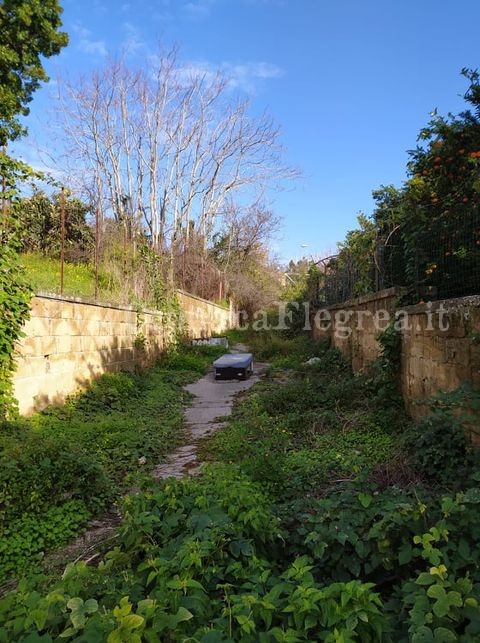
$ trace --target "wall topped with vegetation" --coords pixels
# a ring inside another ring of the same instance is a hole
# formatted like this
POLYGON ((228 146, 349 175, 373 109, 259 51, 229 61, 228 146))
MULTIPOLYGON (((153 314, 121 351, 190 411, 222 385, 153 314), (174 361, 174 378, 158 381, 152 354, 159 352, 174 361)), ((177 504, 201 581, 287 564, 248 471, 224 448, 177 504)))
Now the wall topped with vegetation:
POLYGON ((179 335, 191 338, 201 337, 224 331, 231 326, 231 310, 182 292, 178 294, 178 305, 169 311, 138 310, 133 307, 91 303, 76 299, 45 295, 36 296, 32 299, 30 318, 23 327, 25 335, 18 345, 17 366, 13 381, 15 397, 18 401, 20 413, 26 414, 39 410, 52 403, 62 403, 71 393, 83 388, 94 378, 107 371, 114 372, 152 364, 179 335))

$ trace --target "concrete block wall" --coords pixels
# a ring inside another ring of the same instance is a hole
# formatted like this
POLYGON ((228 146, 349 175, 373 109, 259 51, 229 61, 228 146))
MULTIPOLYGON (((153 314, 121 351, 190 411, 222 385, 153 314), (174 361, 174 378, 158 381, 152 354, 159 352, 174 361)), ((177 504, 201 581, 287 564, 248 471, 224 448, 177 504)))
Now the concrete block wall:
MULTIPOLYGON (((20 412, 26 414, 39 410, 52 403, 61 403, 71 394, 84 387, 95 377, 107 371, 132 370, 138 365, 146 366, 154 362, 174 338, 174 325, 167 313, 145 310, 140 312, 129 306, 122 307, 84 302, 80 300, 43 295, 32 298, 30 319, 25 323, 24 336, 17 346, 17 368, 13 380, 15 397, 18 401, 20 412), (146 338, 144 342, 137 342, 140 337, 146 338)), ((215 332, 221 332, 230 327, 232 316, 230 310, 179 292, 180 305, 185 314, 187 335, 191 337, 202 337, 215 332)))
MULTIPOLYGON (((420 417, 428 413, 429 408, 424 401, 439 391, 453 391, 466 382, 480 387, 480 296, 454 299, 405 307, 401 309, 407 316, 408 322, 401 332, 402 339, 401 348, 400 385, 407 409, 413 417, 420 417), (439 324, 438 310, 442 310, 442 330, 439 324)), ((328 339, 340 350, 356 372, 366 367, 379 356, 381 347, 377 340, 378 331, 373 323, 373 315, 384 309, 392 316, 399 311, 396 305, 397 293, 393 288, 327 308, 331 318, 330 328, 313 326, 313 334, 316 339, 328 339), (363 316, 362 327, 358 326, 358 312, 369 311, 369 315, 363 316), (346 324, 343 320, 342 311, 354 313, 346 324)))

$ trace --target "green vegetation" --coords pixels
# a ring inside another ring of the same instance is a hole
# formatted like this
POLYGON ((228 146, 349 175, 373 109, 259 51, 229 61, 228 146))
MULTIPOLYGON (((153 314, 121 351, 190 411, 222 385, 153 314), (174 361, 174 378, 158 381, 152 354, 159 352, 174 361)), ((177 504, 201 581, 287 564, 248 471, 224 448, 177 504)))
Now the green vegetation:
MULTIPOLYGON (((230 341, 242 343, 247 341, 250 349, 255 356, 256 360, 270 363, 270 373, 290 367, 293 368, 298 367, 304 361, 313 356, 317 356, 324 351, 324 347, 320 344, 313 343, 306 332, 290 339, 288 332, 282 334, 274 331, 254 332, 236 329, 229 332, 230 341)), ((273 320, 272 325, 278 324, 278 320, 273 320)))
POLYGON ((33 94, 40 86, 42 81, 48 81, 48 77, 44 69, 41 58, 56 55, 68 42, 68 35, 57 30, 62 26, 61 17, 62 9, 56 0, 31 0, 27 2, 20 0, 4 0, 0 6, 0 31, 2 35, 2 46, 0 52, 0 146, 5 145, 8 140, 14 140, 26 132, 18 117, 28 115, 28 103, 32 100, 33 94))
POLYGON ((30 178, 33 173, 27 166, 10 158, 2 151, 0 155, 0 174, 3 178, 2 215, 0 226, 0 384, 0 421, 15 412, 16 404, 12 392, 11 376, 15 368, 15 356, 14 352, 15 344, 22 335, 22 327, 29 314, 29 304, 32 292, 19 259, 20 239, 20 234, 17 209, 18 193, 17 184, 30 178), (5 215, 6 211, 6 198, 11 206, 8 211, 8 220, 5 215))
MULTIPOLYGON (((432 416, 419 427, 412 425, 397 407, 392 412, 382 392, 386 382, 379 375, 353 376, 338 352, 323 345, 309 347, 306 339, 287 340, 259 332, 256 341, 276 364, 270 376, 242 398, 226 427, 203 441, 202 454, 221 463, 206 465, 201 477, 179 481, 170 479, 158 485, 145 481, 142 493, 124 499, 124 521, 116 545, 96 568, 71 563, 60 580, 26 576, 17 589, 0 600, 0 641, 129 641, 272 642, 326 641, 334 643, 479 641, 480 634, 480 552, 478 547, 480 490, 478 460, 464 437, 457 407, 468 399, 472 427, 479 408, 478 392, 464 391, 436 400, 432 416), (315 352, 321 361, 308 366, 293 356, 299 351, 310 357, 315 352), (278 364, 290 358, 289 368, 281 370, 278 364), (441 428, 449 438, 438 440, 441 428), (442 466, 448 457, 452 466, 442 466)), ((169 376, 199 362, 189 353, 169 362, 169 376)), ((383 366, 394 357, 393 341, 386 339, 383 366)))
POLYGON ((0 257, 0 420, 15 412, 16 403, 12 395, 11 375, 14 369, 14 345, 21 335, 21 328, 28 315, 31 292, 18 256, 21 245, 21 233, 18 208, 20 185, 37 174, 31 168, 7 155, 7 143, 25 134, 26 130, 18 117, 28 115, 28 105, 42 81, 48 80, 41 58, 58 54, 68 41, 67 34, 58 31, 62 24, 60 18, 62 9, 56 0, 33 0, 26 2, 19 0, 4 0, 0 6, 0 31, 2 35, 2 44, 0 48, 0 162, 1 192, 0 257))
POLYGON ((419 132, 416 148, 410 151, 406 170, 408 177, 401 187, 383 186, 373 191, 375 206, 371 217, 360 215, 358 219, 359 227, 347 233, 345 241, 339 244, 339 255, 328 263, 326 281, 323 291, 324 300, 338 302, 389 286, 405 287, 405 300, 411 304, 427 298, 432 300, 478 293, 478 267, 480 259, 479 217, 480 197, 480 78, 477 71, 465 69, 461 72, 470 84, 464 96, 467 108, 458 114, 438 115, 435 109, 429 124, 419 132))
POLYGON ((305 491, 321 494, 333 479, 352 479, 362 472, 366 475, 381 463, 385 464, 398 453, 398 440, 393 437, 408 423, 405 416, 383 404, 374 389, 375 383, 353 377, 340 354, 320 343, 315 344, 305 336, 289 340, 267 333, 258 333, 254 342, 266 341, 258 358, 270 358, 273 366, 270 370, 272 378, 258 385, 255 389, 236 410, 228 427, 215 433, 203 446, 204 455, 210 459, 236 463, 255 480, 267 485, 269 492, 282 502, 297 497, 305 491), (319 357, 319 362, 311 365, 301 363, 311 356, 319 357), (288 380, 278 383, 278 376, 284 377, 287 371, 288 380))
MULTIPOLYGON (((25 274, 34 292, 60 293, 60 259, 47 257, 37 253, 29 253, 21 255, 21 262, 25 269, 25 274)), ((66 262, 64 266, 64 294, 68 296, 81 297, 93 299, 95 294, 95 277, 94 268, 91 264, 75 263, 66 262)), ((119 304, 122 300, 120 292, 114 288, 106 274, 102 272, 99 276, 99 290, 98 299, 119 304)))
POLYGON ((48 550, 65 542, 86 523, 89 517, 108 507, 121 492, 127 490, 142 471, 146 472, 161 460, 181 440, 183 421, 182 406, 186 400, 182 385, 198 377, 220 350, 212 347, 199 347, 172 353, 152 369, 142 374, 126 373, 106 374, 94 382, 88 391, 69 400, 65 406, 49 408, 33 417, 5 423, 0 434, 0 575, 27 570, 48 550))
POLYGON ((70 195, 66 190, 54 193, 50 197, 43 191, 35 188, 32 196, 28 198, 23 198, 19 204, 21 213, 22 252, 37 252, 47 256, 59 258, 61 248, 61 213, 63 208, 65 220, 64 239, 64 250, 66 259, 78 262, 92 261, 94 254, 94 233, 93 228, 87 224, 87 217, 91 212, 91 208, 80 200, 70 195))

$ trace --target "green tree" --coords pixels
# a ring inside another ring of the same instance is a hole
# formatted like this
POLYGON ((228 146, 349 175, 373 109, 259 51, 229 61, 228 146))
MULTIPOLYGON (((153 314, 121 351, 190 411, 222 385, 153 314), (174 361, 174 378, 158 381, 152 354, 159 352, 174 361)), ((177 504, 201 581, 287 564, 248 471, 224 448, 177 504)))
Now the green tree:
POLYGON ((339 253, 336 261, 340 279, 340 287, 350 296, 359 296, 375 290, 375 285, 373 277, 374 258, 377 234, 376 224, 368 217, 361 213, 357 217, 359 229, 348 231, 344 242, 339 243, 339 253))
POLYGON ((327 280, 327 285, 333 292, 332 301, 343 301, 353 295, 360 295, 388 285, 406 286, 410 302, 417 302, 419 298, 442 298, 472 294, 478 291, 478 266, 480 262, 480 77, 477 71, 465 69, 461 72, 470 83, 465 96, 467 108, 458 115, 439 116, 434 110, 430 123, 419 132, 417 147, 409 152, 408 178, 401 187, 383 186, 373 192, 375 207, 371 218, 359 217, 359 229, 348 232, 345 241, 339 244, 339 255, 328 265, 334 277, 327 280))
POLYGON ((29 113, 28 104, 32 99, 33 93, 39 88, 41 81, 49 81, 40 57, 49 57, 58 53, 69 41, 66 33, 58 31, 62 24, 60 17, 63 10, 56 0, 1 0, 0 5, 0 31, 1 35, 0 52, 0 145, 6 145, 9 140, 14 140, 26 132, 19 119, 20 116, 25 116, 29 113))
MULTIPOLYGON (((40 252, 46 255, 55 257, 59 255, 61 242, 61 193, 56 193, 50 197, 41 190, 36 190, 32 196, 20 200, 18 205, 22 242, 22 250, 29 252, 40 252)), ((77 198, 66 194, 65 203, 65 239, 66 257, 71 261, 87 261, 93 258, 94 239, 93 229, 86 223, 86 218, 91 211, 91 207, 77 198)))
POLYGON ((31 291, 25 280, 22 267, 19 261, 19 252, 21 245, 20 227, 18 217, 19 183, 33 177, 34 172, 28 166, 8 156, 5 149, 8 141, 16 139, 26 131, 19 118, 28 114, 28 104, 31 100, 34 92, 48 77, 42 65, 41 56, 48 57, 58 53, 68 42, 67 34, 57 31, 61 25, 60 17, 62 10, 56 0, 1 0, 0 5, 0 147, 1 207, 0 243, 0 419, 5 418, 11 409, 13 401, 11 381, 11 375, 14 370, 14 355, 15 343, 20 336, 23 323, 28 316, 31 291))
POLYGON ((477 268, 480 257, 479 213, 480 207, 480 89, 478 72, 464 69, 462 73, 471 83, 464 97, 469 108, 457 115, 448 114, 445 118, 434 113, 428 125, 420 131, 418 146, 410 152, 408 168, 410 177, 404 186, 402 234, 405 251, 407 282, 421 296, 435 295, 439 297, 475 293, 477 268))

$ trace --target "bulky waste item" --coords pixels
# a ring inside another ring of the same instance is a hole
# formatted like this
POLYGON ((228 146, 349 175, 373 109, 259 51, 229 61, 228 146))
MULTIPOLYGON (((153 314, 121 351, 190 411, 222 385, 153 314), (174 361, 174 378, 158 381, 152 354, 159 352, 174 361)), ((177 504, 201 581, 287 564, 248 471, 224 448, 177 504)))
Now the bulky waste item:
POLYGON ((236 354, 225 354, 213 362, 216 380, 237 379, 246 379, 253 373, 253 355, 250 353, 238 353, 236 354))
POLYGON ((321 362, 321 358, 317 357, 313 357, 311 358, 305 362, 304 363, 305 365, 312 366, 320 363, 321 362))
POLYGON ((202 338, 194 339, 190 342, 192 346, 199 345, 217 345, 224 346, 228 349, 228 341, 227 337, 216 337, 214 338, 202 338))

